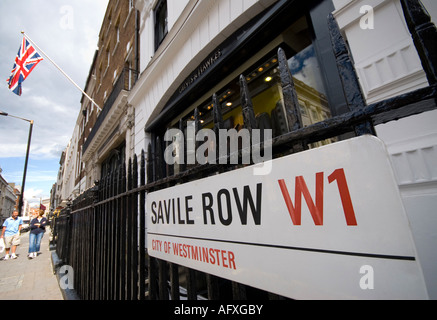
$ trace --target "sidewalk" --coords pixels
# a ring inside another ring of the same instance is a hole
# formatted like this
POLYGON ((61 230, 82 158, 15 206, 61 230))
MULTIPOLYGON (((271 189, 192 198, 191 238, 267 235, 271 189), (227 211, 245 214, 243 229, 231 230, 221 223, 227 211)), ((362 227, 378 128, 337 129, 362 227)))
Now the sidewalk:
POLYGON ((57 278, 53 271, 51 260, 51 253, 49 250, 49 240, 50 230, 48 229, 43 237, 41 245, 41 253, 35 258, 30 260, 27 258, 29 245, 29 231, 21 235, 21 244, 17 249, 16 253, 18 257, 17 259, 2 260, 6 252, 0 253, 0 300, 64 300, 57 281, 57 278))

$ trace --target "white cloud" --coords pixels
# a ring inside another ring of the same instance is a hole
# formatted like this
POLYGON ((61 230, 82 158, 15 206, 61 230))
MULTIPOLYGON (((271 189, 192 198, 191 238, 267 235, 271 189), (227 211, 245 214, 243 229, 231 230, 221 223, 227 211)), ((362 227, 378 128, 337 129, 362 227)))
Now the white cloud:
POLYGON ((32 157, 35 157, 39 159, 54 159, 52 158, 59 159, 60 157, 62 152, 65 148, 63 145, 59 144, 53 144, 47 145, 45 144, 40 146, 33 151, 32 152, 32 157))
POLYGON ((35 107, 39 110, 40 110, 46 114, 46 111, 49 110, 51 114, 55 113, 59 113, 59 116, 68 116, 75 119, 75 115, 71 115, 72 108, 68 106, 60 104, 52 100, 51 100, 46 96, 36 95, 32 95, 30 99, 35 107))
POLYGON ((57 174, 57 172, 49 171, 39 171, 33 172, 30 170, 29 169, 30 173, 27 176, 27 182, 39 182, 52 181, 56 180, 57 174))
POLYGON ((40 199, 40 198, 44 198, 45 195, 43 190, 42 189, 38 189, 28 188, 30 189, 25 188, 24 198, 30 203, 32 204, 39 203, 40 199))
POLYGON ((4 143, 0 143, 0 150, 2 150, 2 154, 1 157, 3 158, 24 157, 26 153, 27 144, 22 144, 10 143, 8 144, 4 143))

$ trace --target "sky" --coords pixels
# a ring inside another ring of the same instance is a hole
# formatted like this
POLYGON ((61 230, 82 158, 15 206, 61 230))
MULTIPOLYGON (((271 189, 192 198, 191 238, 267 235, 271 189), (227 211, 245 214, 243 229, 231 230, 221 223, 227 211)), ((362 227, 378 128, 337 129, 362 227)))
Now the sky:
MULTIPOLYGON (((81 106, 82 93, 62 75, 44 55, 40 53, 45 60, 38 64, 22 85, 22 95, 18 96, 8 89, 7 80, 10 75, 22 38, 21 30, 25 32, 59 67, 83 89, 85 85, 97 45, 100 29, 109 0, 0 0, 0 110, 9 114, 34 121, 29 159, 24 193, 26 198, 32 205, 39 204, 40 198, 46 199, 50 198, 50 191, 57 178, 61 154, 70 141, 81 106)), ((0 162, 1 174, 7 182, 21 185, 23 176, 27 144, 30 124, 25 121, 10 117, 0 116, 0 162)))

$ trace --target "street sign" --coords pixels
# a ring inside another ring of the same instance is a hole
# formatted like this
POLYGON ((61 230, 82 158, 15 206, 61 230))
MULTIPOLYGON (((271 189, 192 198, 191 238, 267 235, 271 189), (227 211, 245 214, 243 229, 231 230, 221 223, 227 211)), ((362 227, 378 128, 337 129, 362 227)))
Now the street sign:
POLYGON ((148 255, 281 295, 297 299, 424 299, 428 296, 409 225, 385 146, 377 137, 363 136, 273 160, 270 173, 265 175, 253 175, 255 167, 251 166, 147 194, 148 255))

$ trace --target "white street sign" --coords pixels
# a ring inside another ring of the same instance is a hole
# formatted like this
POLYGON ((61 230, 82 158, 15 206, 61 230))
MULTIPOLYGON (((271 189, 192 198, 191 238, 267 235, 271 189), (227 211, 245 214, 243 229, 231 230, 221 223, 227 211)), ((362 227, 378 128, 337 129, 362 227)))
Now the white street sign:
POLYGON ((148 251, 151 256, 295 299, 427 299, 428 295, 409 226, 385 146, 377 137, 364 136, 273 160, 269 175, 254 175, 252 166, 147 194, 148 251))

